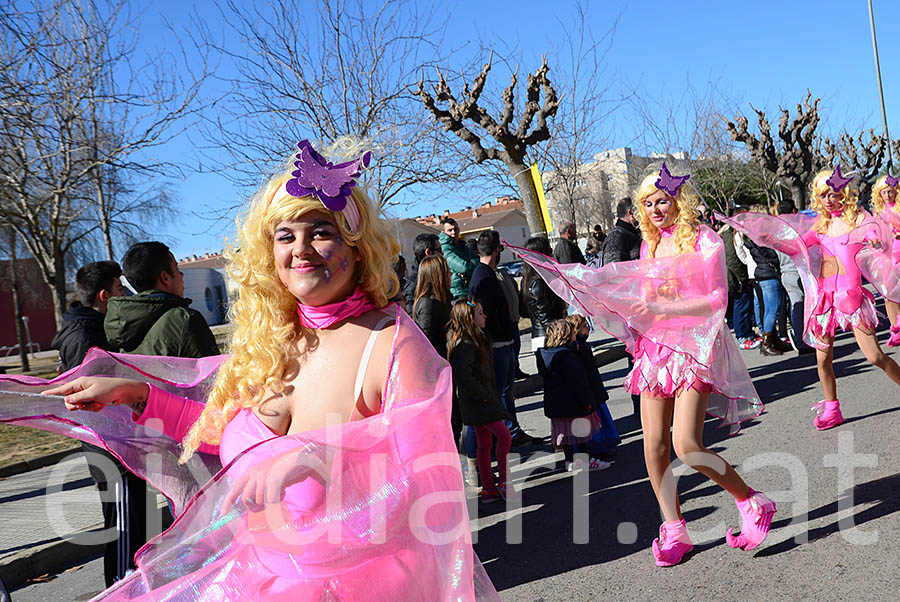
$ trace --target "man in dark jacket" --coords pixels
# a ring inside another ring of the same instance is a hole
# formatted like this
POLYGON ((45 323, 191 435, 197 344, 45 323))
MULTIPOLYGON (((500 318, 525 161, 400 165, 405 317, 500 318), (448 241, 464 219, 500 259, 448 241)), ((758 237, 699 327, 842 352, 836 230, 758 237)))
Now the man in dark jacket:
MULTIPOLYGON (((104 574, 107 587, 125 576, 127 571, 134 568, 132 558, 148 539, 142 529, 146 523, 146 507, 143 503, 146 496, 146 485, 144 481, 127 470, 113 455, 98 447, 82 442, 91 476, 100 490, 104 527, 109 536, 104 551, 104 574)), ((100 261, 84 265, 76 273, 76 293, 79 303, 63 315, 64 322, 50 345, 60 352, 60 374, 80 365, 89 350, 94 347, 111 350, 103 329, 103 324, 109 301, 113 298, 124 296, 124 291, 120 279, 122 268, 114 261, 100 261)))
POLYGON ((465 243, 458 238, 460 233, 457 222, 451 218, 445 218, 443 222, 443 231, 438 235, 442 251, 451 272, 450 292, 453 299, 461 299, 466 297, 469 291, 469 284, 473 271, 479 262, 478 257, 471 252, 465 243))
POLYGON ((618 203, 616 209, 617 222, 607 236, 602 249, 602 266, 612 263, 639 259, 640 254, 641 236, 637 226, 636 219, 633 214, 631 198, 623 198, 618 203))
POLYGON ((500 242, 499 233, 492 230, 480 233, 478 240, 478 249, 480 256, 480 261, 473 271, 469 287, 469 294, 480 303, 486 316, 486 330, 491 339, 494 353, 494 365, 497 390, 501 400, 513 418, 507 425, 513 438, 513 446, 533 445, 541 441, 530 436, 521 429, 516 418, 515 402, 512 391, 515 373, 515 347, 514 342, 518 326, 511 320, 506 296, 496 274, 496 270, 503 247, 500 242))
POLYGON ((102 326, 110 298, 124 296, 124 291, 120 279, 122 271, 119 265, 112 261, 100 261, 83 265, 76 274, 76 294, 79 302, 63 315, 63 324, 52 340, 51 347, 60 351, 60 373, 64 372, 80 365, 90 348, 97 347, 106 350, 111 350, 102 326))
POLYGON ((438 235, 429 233, 421 233, 415 237, 413 248, 414 258, 406 284, 403 290, 403 294, 406 304, 408 314, 413 315, 413 304, 415 296, 419 265, 424 258, 431 255, 442 254, 442 250, 438 235))
POLYGON ((577 263, 584 264, 586 263, 584 256, 576 243, 577 237, 575 225, 571 222, 567 222, 559 229, 560 238, 553 250, 553 257, 558 263, 565 264, 577 263))
POLYGON ((165 244, 158 242, 146 242, 133 245, 123 257, 123 271, 129 283, 139 292, 135 296, 115 298, 110 302, 104 326, 109 343, 118 351, 137 354, 197 358, 220 354, 214 336, 201 313, 190 308, 191 300, 184 298, 184 279, 174 257, 165 244))

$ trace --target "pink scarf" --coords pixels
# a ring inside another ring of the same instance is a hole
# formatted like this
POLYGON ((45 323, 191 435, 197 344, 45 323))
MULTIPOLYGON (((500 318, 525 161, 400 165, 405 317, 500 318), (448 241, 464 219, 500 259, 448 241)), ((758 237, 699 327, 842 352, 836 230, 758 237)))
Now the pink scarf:
POLYGON ((304 327, 316 329, 323 329, 346 319, 358 316, 368 311, 376 308, 372 302, 358 286, 349 297, 337 302, 320 306, 310 306, 304 305, 297 301, 297 308, 300 321, 304 327))

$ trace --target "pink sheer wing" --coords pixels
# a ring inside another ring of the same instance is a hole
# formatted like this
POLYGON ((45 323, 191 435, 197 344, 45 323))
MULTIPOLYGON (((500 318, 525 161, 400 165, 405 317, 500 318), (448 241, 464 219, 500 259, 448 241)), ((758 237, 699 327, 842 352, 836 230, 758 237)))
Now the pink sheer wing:
POLYGON ((802 214, 774 216, 747 212, 728 218, 716 213, 717 219, 728 224, 749 237, 759 245, 775 249, 789 255, 796 265, 805 292, 804 309, 804 341, 811 346, 817 345, 813 330, 815 318, 814 311, 819 298, 819 277, 821 270, 823 256, 818 236, 812 229, 819 218, 802 214))
POLYGON ((895 263, 892 251, 895 243, 893 222, 899 219, 890 211, 884 211, 878 216, 873 216, 866 213, 863 222, 849 234, 848 244, 858 243, 864 245, 856 255, 856 262, 863 275, 876 289, 885 298, 895 302, 900 302, 900 270, 895 263))
POLYGON ((398 310, 388 380, 384 388, 384 411, 367 419, 260 442, 244 451, 198 491, 170 529, 145 545, 135 558, 139 569, 98 596, 97 600, 279 600, 298 602, 322 599, 427 602, 434 600, 498 600, 497 594, 473 551, 459 460, 450 430, 451 371, 404 312, 398 310), (309 461, 318 475, 288 487, 282 503, 269 505, 265 512, 249 512, 240 504, 225 508, 222 504, 236 478, 288 454, 292 461, 309 461))
POLYGON ((700 232, 699 250, 674 257, 652 258, 610 264, 598 269, 576 264, 562 265, 539 253, 508 245, 513 251, 534 268, 556 294, 586 315, 592 316, 605 331, 625 343, 627 350, 634 356, 636 342, 640 336, 662 346, 688 355, 705 368, 715 392, 710 401, 709 412, 717 416, 736 433, 741 422, 760 414, 764 408, 753 386, 732 335, 723 325, 727 299, 723 245, 715 233, 704 227, 700 232), (650 312, 642 311, 646 305, 650 312))
POLYGON ((181 465, 177 460, 181 452, 180 441, 175 441, 150 425, 138 426, 133 422, 131 410, 125 407, 110 407, 101 412, 68 412, 57 397, 40 397, 35 395, 51 385, 69 381, 81 376, 98 375, 128 378, 149 382, 161 389, 195 400, 204 401, 213 383, 217 369, 226 356, 219 356, 196 359, 173 358, 110 353, 94 347, 80 366, 49 381, 28 376, 0 375, 0 422, 32 427, 64 435, 105 448, 118 457, 124 466, 156 487, 172 502, 176 514, 180 514, 190 499, 221 467, 218 456, 198 453, 188 463, 181 465))

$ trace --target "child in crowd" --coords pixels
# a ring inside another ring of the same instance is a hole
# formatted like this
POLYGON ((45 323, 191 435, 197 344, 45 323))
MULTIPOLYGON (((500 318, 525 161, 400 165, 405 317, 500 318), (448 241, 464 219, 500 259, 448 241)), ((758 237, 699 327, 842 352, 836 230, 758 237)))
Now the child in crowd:
POLYGON ((447 348, 453 376, 454 393, 460 410, 463 423, 474 427, 477 441, 477 464, 482 484, 481 501, 485 504, 518 496, 509 480, 507 457, 511 444, 511 436, 503 420, 512 418, 501 402, 496 388, 491 343, 484 331, 486 316, 479 303, 470 301, 457 302, 451 309, 447 348), (492 437, 497 439, 496 456, 500 476, 499 487, 495 484, 491 467, 492 437))
MULTIPOLYGON (((600 422, 595 410, 599 393, 592 388, 593 381, 586 368, 584 358, 577 348, 575 326, 564 318, 548 323, 545 346, 536 352, 538 370, 544 380, 544 413, 551 421, 551 436, 553 443, 564 451, 566 470, 571 472, 583 468, 583 463, 574 459, 574 444, 588 442, 600 429, 600 422)), ((588 464, 588 471, 608 469, 609 464, 593 457, 588 464)), ((605 393, 600 380, 601 390, 605 393)))
POLYGON ((600 421, 601 430, 597 433, 583 446, 576 446, 576 450, 580 449, 594 456, 614 453, 615 449, 621 441, 613 420, 606 403, 609 397, 598 368, 591 348, 587 341, 590 332, 588 323, 585 317, 579 314, 571 314, 564 319, 574 326, 575 333, 575 347, 582 359, 590 387, 589 391, 594 397, 595 412, 600 421))

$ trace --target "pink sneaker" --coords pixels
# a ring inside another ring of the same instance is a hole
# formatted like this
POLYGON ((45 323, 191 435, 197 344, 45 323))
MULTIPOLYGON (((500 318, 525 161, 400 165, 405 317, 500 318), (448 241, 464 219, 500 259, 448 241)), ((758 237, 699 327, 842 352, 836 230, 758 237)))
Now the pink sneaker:
POLYGON ((892 325, 890 328, 890 337, 887 343, 887 347, 896 347, 900 346, 900 325, 896 326, 892 325))
POLYGON ((663 567, 677 565, 685 555, 693 549, 693 545, 687 532, 685 519, 679 521, 664 522, 660 527, 659 537, 652 542, 652 550, 657 566, 663 567))
POLYGON ((749 496, 745 500, 735 501, 742 518, 741 530, 739 535, 733 535, 733 528, 729 528, 726 535, 726 541, 730 547, 748 550, 756 548, 766 537, 770 529, 772 517, 776 511, 776 504, 763 494, 755 491, 751 487, 749 496))
POLYGON ((826 400, 815 403, 812 409, 818 413, 814 420, 814 425, 817 430, 826 430, 842 424, 844 421, 840 408, 840 404, 839 400, 830 401, 826 400))

